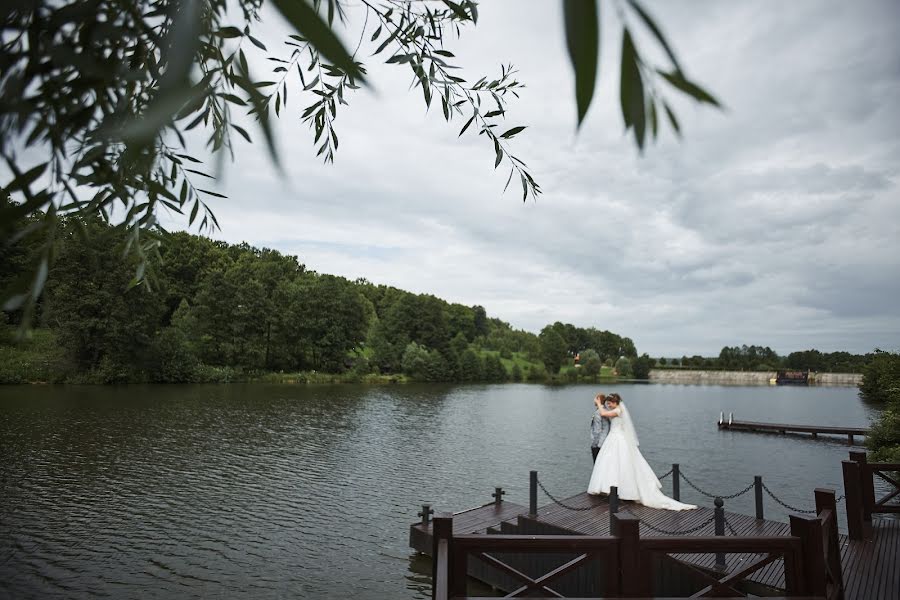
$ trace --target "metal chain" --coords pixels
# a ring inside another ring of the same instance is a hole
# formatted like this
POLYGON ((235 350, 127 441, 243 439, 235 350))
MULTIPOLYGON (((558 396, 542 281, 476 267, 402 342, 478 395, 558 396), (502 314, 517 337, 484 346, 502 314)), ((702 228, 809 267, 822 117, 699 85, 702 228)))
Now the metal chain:
POLYGON ((754 487, 754 483, 752 482, 745 488, 738 492, 730 495, 721 495, 711 494, 701 489, 697 486, 681 471, 680 476, 691 487, 699 493, 710 498, 733 499, 739 497, 748 492, 754 487))
POLYGON ((725 524, 732 536, 734 536, 738 537, 738 535, 736 531, 732 526, 726 517, 724 520, 725 524))
POLYGON ((664 479, 671 475, 674 471, 674 467, 664 474, 660 476, 658 476, 658 480, 662 481, 664 479))
POLYGON ((800 513, 809 514, 814 514, 817 512, 814 510, 807 510, 798 508, 790 505, 786 503, 779 498, 768 488, 763 481, 762 486, 769 496, 779 504, 791 511, 800 513))
POLYGON ((710 524, 714 521, 715 517, 711 517, 710 519, 694 527, 683 530, 670 531, 658 528, 644 521, 640 521, 640 524, 655 532, 666 535, 677 536, 682 536, 697 532, 710 524))
POLYGON ((594 506, 580 507, 576 507, 568 505, 560 501, 551 494, 544 486, 539 479, 537 482, 539 486, 548 497, 556 504, 566 509, 574 511, 586 511, 591 510, 595 508, 594 506))

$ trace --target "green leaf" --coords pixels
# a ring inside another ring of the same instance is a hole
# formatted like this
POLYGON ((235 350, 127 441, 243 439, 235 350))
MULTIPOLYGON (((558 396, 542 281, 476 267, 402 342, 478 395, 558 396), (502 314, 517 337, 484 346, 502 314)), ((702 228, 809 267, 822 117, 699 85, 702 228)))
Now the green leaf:
POLYGON ((656 139, 658 134, 658 120, 657 113, 656 104, 652 99, 650 102, 650 113, 652 129, 652 134, 654 139, 656 139))
POLYGON ((382 26, 380 24, 377 29, 375 31, 371 38, 372 43, 373 42, 377 39, 380 34, 382 30, 382 26))
POLYGON ((15 178, 5 189, 6 192, 18 190, 25 190, 41 176, 46 169, 49 163, 46 162, 36 166, 15 178))
POLYGON ((243 137, 249 142, 252 143, 252 141, 249 135, 246 130, 241 127, 237 125, 232 123, 232 128, 233 128, 243 137))
POLYGON ((503 157, 503 153, 497 138, 494 138, 494 142, 496 155, 495 164, 495 170, 502 161, 503 157))
POLYGON ((215 34, 216 35, 223 38, 233 38, 242 37, 243 35, 242 31, 236 27, 230 26, 220 28, 215 34))
POLYGON ((332 63, 339 67, 352 78, 365 82, 363 74, 342 43, 331 29, 321 18, 315 9, 304 0, 273 0, 274 4, 282 14, 307 41, 332 63))
POLYGON ((510 129, 503 133, 500 137, 506 139, 510 138, 516 135, 522 131, 527 127, 525 126, 518 126, 510 129))
POLYGON ((223 194, 203 189, 198 189, 198 191, 202 192, 215 197, 225 199, 228 197, 224 195, 223 194))
POLYGON ((659 28, 650 16, 636 0, 628 0, 632 7, 638 14, 645 24, 651 31, 657 39, 667 54, 670 60, 677 71, 682 71, 677 59, 672 49, 659 28))
POLYGON ((455 15, 457 17, 461 20, 465 21, 469 20, 469 16, 460 4, 456 3, 451 0, 443 0, 443 3, 451 9, 455 15))
POLYGON ((473 114, 473 116, 468 119, 470 120, 468 120, 460 131, 458 137, 459 137, 468 129, 470 125, 474 122, 475 117, 473 114))
POLYGON ((579 127, 582 122, 591 103, 595 87, 598 65, 599 43, 599 10, 596 0, 564 0, 563 4, 567 46, 575 77, 575 90, 579 127))
POLYGON ((698 85, 686 79, 683 73, 679 71, 671 72, 657 71, 674 87, 694 98, 701 103, 706 103, 721 108, 720 102, 698 85))
POLYGON ((248 34, 248 37, 253 44, 264 51, 268 51, 265 45, 260 41, 251 35, 248 34))
POLYGON ((668 104, 664 102, 664 108, 666 112, 671 125, 678 136, 681 137, 681 133, 679 124, 674 113, 668 104))
POLYGON ((639 148, 643 148, 645 129, 645 101, 643 84, 639 67, 637 54, 629 31, 625 29, 623 34, 620 91, 620 99, 622 114, 626 128, 634 127, 635 138, 639 148))

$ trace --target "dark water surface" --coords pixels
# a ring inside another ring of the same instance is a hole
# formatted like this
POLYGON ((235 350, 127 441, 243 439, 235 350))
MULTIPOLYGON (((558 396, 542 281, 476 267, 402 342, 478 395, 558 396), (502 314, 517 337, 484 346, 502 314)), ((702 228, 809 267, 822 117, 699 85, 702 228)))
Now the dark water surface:
MULTIPOLYGON (((0 598, 427 598, 430 592, 427 563, 413 556, 407 546, 408 526, 424 501, 442 510, 459 510, 489 501, 496 484, 508 490, 506 499, 527 505, 528 470, 535 468, 550 491, 564 496, 583 491, 590 477, 589 423, 594 386, 547 387, 532 385, 394 387, 233 385, 225 386, 85 387, 0 387, 0 598)), ((848 449, 842 441, 718 431, 715 422, 720 411, 732 411, 740 419, 830 425, 867 426, 873 411, 856 398, 856 388, 821 388, 623 385, 604 388, 621 393, 631 410, 646 459, 661 474, 677 461, 691 481, 715 493, 729 494, 746 486, 756 473, 788 503, 811 508, 813 487, 842 489, 840 463, 848 449)), ((753 514, 751 493, 725 505, 729 509, 753 514)), ((710 502, 683 484, 683 499, 704 505, 710 502)), ((785 511, 767 499, 767 517, 785 519, 785 511)))

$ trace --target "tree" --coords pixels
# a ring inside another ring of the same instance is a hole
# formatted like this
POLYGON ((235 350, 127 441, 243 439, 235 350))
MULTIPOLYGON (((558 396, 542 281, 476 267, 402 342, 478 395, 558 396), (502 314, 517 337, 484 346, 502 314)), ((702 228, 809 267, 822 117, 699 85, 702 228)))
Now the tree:
POLYGON ((482 361, 474 350, 469 347, 459 358, 457 372, 459 380, 466 382, 475 382, 483 380, 484 376, 484 369, 482 361))
POLYGON ((633 377, 637 379, 649 379, 650 371, 654 365, 654 362, 648 354, 644 353, 632 361, 631 366, 633 377))
POLYGON ((507 372, 498 356, 492 354, 485 356, 484 363, 484 380, 492 382, 504 382, 507 378, 507 372))
POLYGON ((429 353, 428 349, 414 342, 410 342, 405 349, 401 362, 403 373, 414 379, 421 380, 429 379, 428 374, 429 353))
POLYGON ((550 375, 553 376, 557 375, 567 356, 567 348, 566 343, 562 336, 551 326, 547 326, 541 332, 539 336, 541 355, 541 359, 550 375))
POLYGON ((623 356, 617 360, 615 364, 615 368, 616 374, 620 377, 629 378, 633 376, 632 365, 630 360, 627 357, 623 356))
POLYGON ((580 353, 580 362, 584 374, 590 377, 595 377, 600 374, 602 366, 602 361, 596 350, 590 348, 580 353))
MULTIPOLYGON (((0 242, 13 237, 21 217, 46 212, 40 224, 45 240, 32 277, 3 297, 6 311, 25 307, 28 316, 40 295, 52 255, 52 241, 60 215, 108 216, 113 205, 127 207, 120 226, 128 232, 130 252, 137 257, 136 280, 143 282, 148 258, 157 254, 163 236, 155 214, 163 206, 188 216, 186 221, 211 229, 219 226, 206 201, 222 196, 199 183, 206 174, 189 140, 204 139, 216 162, 236 151, 236 140, 253 140, 235 113, 247 112, 254 119, 276 165, 280 164, 270 125, 271 115, 287 111, 288 98, 307 98, 300 117, 313 131, 319 157, 332 163, 340 141, 333 122, 354 91, 369 82, 360 56, 381 55, 387 62, 409 70, 427 105, 440 103, 443 119, 465 121, 459 133, 479 134, 491 150, 497 169, 503 162, 522 189, 523 200, 542 191, 523 162, 511 153, 510 143, 526 126, 505 126, 506 101, 522 87, 512 66, 501 65, 500 74, 471 81, 459 76, 454 54, 444 47, 453 33, 478 22, 478 8, 474 0, 429 4, 364 1, 356 23, 339 0, 274 0, 270 2, 297 31, 285 41, 285 53, 269 51, 266 43, 253 35, 263 0, 237 0, 240 18, 232 19, 227 0, 98 0, 68 3, 36 0, 22 3, 5 3, 0 16, 4 36, 0 45, 5 85, 0 86, 0 153, 13 178, 3 184, 15 203, 0 195, 0 242), (351 53, 334 33, 335 18, 358 28, 359 46, 351 53), (261 50, 270 60, 273 72, 258 79, 252 75, 246 53, 261 50), (200 135, 184 135, 197 127, 200 135)), ((656 138, 663 111, 676 134, 681 129, 661 86, 717 107, 717 100, 689 78, 660 29, 637 0, 616 5, 622 21, 620 104, 624 124, 641 150, 650 134, 656 138), (626 14, 659 45, 668 65, 653 65, 648 54, 641 54, 625 21, 626 14)), ((580 125, 593 99, 598 64, 600 19, 599 0, 565 1, 565 32, 575 77, 575 98, 580 125)))
POLYGON ((510 380, 514 382, 518 382, 522 380, 523 376, 523 372, 521 368, 518 363, 514 363, 510 375, 510 380))
POLYGON ((882 405, 883 411, 875 422, 866 443, 873 452, 873 459, 877 461, 900 462, 900 354, 876 350, 872 362, 865 368, 862 381, 859 387, 861 396, 868 401, 882 405))

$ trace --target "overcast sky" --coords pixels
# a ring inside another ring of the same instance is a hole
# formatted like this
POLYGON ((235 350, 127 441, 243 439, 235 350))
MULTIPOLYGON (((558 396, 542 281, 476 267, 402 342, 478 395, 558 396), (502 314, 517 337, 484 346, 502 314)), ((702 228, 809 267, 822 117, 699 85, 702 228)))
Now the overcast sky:
MULTIPOLYGON (((584 126, 576 133, 573 86, 558 1, 490 0, 481 4, 479 24, 450 45, 471 82, 511 61, 528 87, 510 109, 509 124, 530 126, 512 144, 546 193, 523 204, 518 188, 502 194, 507 170, 493 171, 493 149, 475 134, 456 139, 462 122, 444 123, 439 109, 426 113, 419 90, 409 91, 408 68, 369 62, 375 92, 359 90, 335 121, 341 145, 334 165, 322 165, 299 113, 308 103, 295 92, 276 129, 288 177, 282 179, 271 169, 263 144, 241 146, 220 187, 231 199, 214 203, 224 240, 270 247, 291 254, 316 271, 356 277, 487 309, 488 313, 532 332, 555 320, 606 329, 631 337, 640 351, 656 356, 717 355, 723 345, 767 344, 780 353, 807 348, 861 352, 900 348, 900 230, 900 2, 810 1, 780 3, 646 2, 673 44, 688 74, 714 92, 728 108, 720 113, 671 94, 686 138, 680 142, 668 130, 640 156, 623 130, 618 101, 618 67, 621 27, 610 10, 603 14, 601 82, 584 126)), ((272 49, 288 29, 268 12, 259 35, 272 49)), ((638 47, 648 53, 653 45, 642 36, 638 47)))

